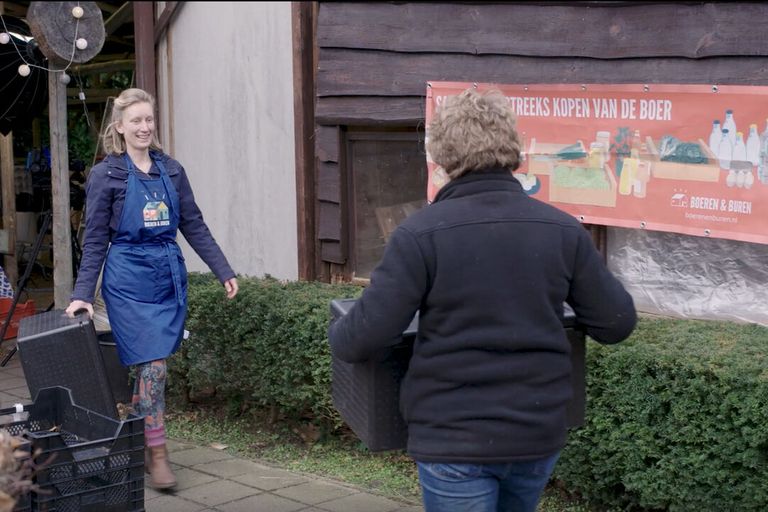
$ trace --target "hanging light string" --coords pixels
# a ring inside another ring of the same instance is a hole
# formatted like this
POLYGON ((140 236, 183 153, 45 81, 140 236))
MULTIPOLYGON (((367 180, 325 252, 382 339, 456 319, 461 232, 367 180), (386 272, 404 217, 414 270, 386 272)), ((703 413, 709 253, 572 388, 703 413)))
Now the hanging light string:
MULTIPOLYGON (((28 37, 17 33, 12 33, 8 28, 2 15, 0 15, 0 20, 4 31, 0 33, 0 44, 12 43, 15 51, 23 63, 18 67, 18 73, 23 77, 29 76, 31 68, 35 68, 55 73, 61 73, 58 80, 65 85, 69 84, 71 77, 66 72, 71 66, 74 61, 76 49, 85 50, 88 45, 88 41, 84 38, 78 38, 80 20, 84 14, 84 10, 78 1, 76 6, 72 8, 71 13, 75 20, 75 27, 71 54, 68 62, 63 69, 51 69, 28 62, 22 54, 15 41, 16 37, 28 37)), ((82 80, 78 79, 77 81, 79 89, 78 97, 83 105, 86 121, 90 128, 90 122, 87 105, 85 101, 85 95, 83 88, 82 80)), ((17 102, 23 91, 22 90, 12 104, 0 118, 4 118, 17 102)))
POLYGON ((79 70, 75 77, 76 82, 79 88, 79 92, 78 97, 81 102, 83 106, 84 115, 88 128, 91 128, 91 124, 89 116, 88 108, 85 99, 85 94, 83 88, 83 81, 80 75, 79 70))
POLYGON ((0 14, 0 20, 2 22, 4 33, 9 34, 9 39, 19 57, 24 64, 19 66, 19 73, 23 76, 29 75, 29 68, 34 68, 54 72, 61 72, 66 84, 69 80, 69 75, 65 74, 73 63, 76 49, 84 50, 87 46, 87 40, 83 38, 78 38, 79 25, 80 19, 85 12, 78 1, 76 6, 72 9, 72 16, 76 19, 74 35, 71 54, 68 64, 62 69, 51 69, 28 62, 24 57, 16 44, 15 39, 11 34, 7 27, 3 16, 0 14), (23 66, 27 66, 26 72, 23 72, 23 66))

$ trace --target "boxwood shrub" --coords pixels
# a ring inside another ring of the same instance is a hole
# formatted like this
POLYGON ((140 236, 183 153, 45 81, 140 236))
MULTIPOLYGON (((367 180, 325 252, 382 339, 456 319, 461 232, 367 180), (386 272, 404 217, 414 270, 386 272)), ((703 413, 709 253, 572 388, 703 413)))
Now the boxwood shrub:
MULTIPOLYGON (((575 491, 602 510, 737 511, 768 511, 768 328, 724 322, 642 318, 630 339, 612 347, 589 342, 587 361, 587 422, 583 428, 573 431, 554 473, 568 491, 575 491)), ((209 274, 190 274, 188 330, 192 333, 169 363, 171 392, 215 391, 215 400, 242 408, 269 407, 290 419, 308 418, 327 427, 337 427, 342 423, 332 404, 330 392, 331 371, 327 332, 331 299, 359 296, 363 288, 351 285, 308 282, 283 282, 270 278, 240 278, 241 291, 234 301, 225 300, 221 285, 209 274)))
POLYGON ((569 490, 578 491, 595 503, 629 510, 638 509, 680 511, 768 511, 768 329, 759 326, 721 322, 643 318, 629 340, 615 346, 601 346, 592 342, 588 349, 587 425, 572 433, 555 472, 569 490))
POLYGON ((332 405, 330 390, 331 375, 327 328, 330 315, 329 305, 332 299, 354 297, 363 290, 359 286, 310 282, 282 282, 273 278, 239 278, 240 291, 234 300, 225 300, 222 285, 209 274, 189 274, 189 311, 186 327, 191 335, 169 362, 169 391, 186 394, 215 389, 216 399, 229 405, 270 407, 287 417, 308 418, 321 423, 339 425, 341 420, 332 405))

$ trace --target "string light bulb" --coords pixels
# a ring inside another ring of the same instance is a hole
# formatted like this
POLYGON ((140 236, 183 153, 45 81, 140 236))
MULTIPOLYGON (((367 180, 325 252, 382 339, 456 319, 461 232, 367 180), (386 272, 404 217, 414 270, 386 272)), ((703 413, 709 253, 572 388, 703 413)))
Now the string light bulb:
POLYGON ((78 6, 73 7, 72 12, 73 17, 77 19, 79 19, 84 15, 84 11, 83 8, 78 5, 78 6))
POLYGON ((63 71, 59 77, 59 82, 65 85, 69 84, 71 80, 71 76, 64 72, 63 71))
POLYGON ((84 38, 78 38, 75 43, 77 48, 80 50, 84 50, 87 48, 88 44, 87 40, 84 38))
POLYGON ((30 66, 25 63, 26 64, 21 64, 18 68, 18 72, 22 77, 26 77, 31 73, 31 69, 30 66))
POLYGON ((4 45, 9 43, 10 41, 10 36, 11 35, 6 32, 0 32, 0 44, 4 45))

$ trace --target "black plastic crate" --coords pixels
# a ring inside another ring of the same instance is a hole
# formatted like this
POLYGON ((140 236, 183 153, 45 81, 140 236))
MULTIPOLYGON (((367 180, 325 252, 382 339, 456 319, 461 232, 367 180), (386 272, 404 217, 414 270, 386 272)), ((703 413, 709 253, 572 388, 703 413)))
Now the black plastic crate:
POLYGON ((12 512, 31 512, 32 508, 31 507, 31 496, 28 492, 18 498, 16 505, 14 507, 12 512))
POLYGON ((14 507, 12 512, 31 512, 32 508, 31 507, 31 496, 28 492, 18 498, 16 505, 14 507))
POLYGON ((40 489, 31 493, 31 510, 42 512, 126 512, 144 511, 144 417, 130 415, 126 420, 116 420, 75 404, 70 391, 62 386, 40 389, 33 404, 23 407, 28 413, 27 419, 0 426, 15 435, 22 435, 30 441, 35 464, 42 466, 35 475, 34 482, 40 489))
MULTIPOLYGON (((346 363, 332 355, 332 400, 341 417, 370 451, 397 450, 407 448, 407 426, 399 411, 400 384, 408 368, 418 327, 418 313, 402 335, 402 341, 385 352, 379 358, 360 363, 346 363)), ((582 427, 585 417, 585 340, 583 332, 577 328, 573 311, 565 304, 564 324, 569 340, 572 344, 572 381, 574 395, 567 409, 568 428, 582 427)), ((331 301, 331 313, 334 319, 342 317, 351 309, 357 299, 339 299, 331 301)))
POLYGON ((39 390, 49 387, 61 386, 71 390, 75 403, 92 411, 117 419, 118 413, 106 367, 93 322, 85 314, 71 319, 61 309, 47 312, 24 318, 20 322, 17 340, 20 357, 25 377, 31 396, 35 396, 39 390))
POLYGON ((123 366, 119 358, 117 346, 111 331, 107 332, 97 332, 97 337, 105 367, 107 375, 115 402, 129 405, 132 401, 133 391, 133 382, 128 367, 123 366))

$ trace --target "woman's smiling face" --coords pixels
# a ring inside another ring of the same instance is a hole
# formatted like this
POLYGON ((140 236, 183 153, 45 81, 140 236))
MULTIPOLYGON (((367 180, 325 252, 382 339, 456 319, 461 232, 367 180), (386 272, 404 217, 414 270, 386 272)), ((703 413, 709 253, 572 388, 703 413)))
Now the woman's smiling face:
POLYGON ((155 129, 155 120, 153 110, 150 103, 140 102, 127 107, 123 112, 122 117, 116 128, 118 132, 123 135, 127 148, 138 151, 143 151, 148 150, 152 142, 155 129))

